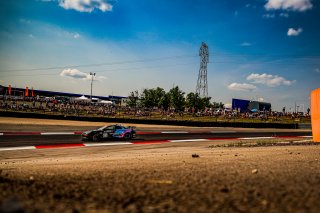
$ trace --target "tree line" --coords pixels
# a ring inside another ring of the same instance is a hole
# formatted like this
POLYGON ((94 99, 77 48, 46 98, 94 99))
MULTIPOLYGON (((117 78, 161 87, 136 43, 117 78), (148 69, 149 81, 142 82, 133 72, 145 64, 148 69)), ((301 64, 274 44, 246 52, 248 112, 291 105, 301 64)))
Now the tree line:
POLYGON ((206 108, 223 108, 223 103, 211 102, 210 103, 211 97, 200 97, 198 93, 191 92, 187 94, 181 90, 177 85, 167 92, 162 88, 158 87, 149 89, 143 89, 140 94, 137 90, 130 92, 128 97, 127 106, 131 107, 150 108, 157 108, 165 110, 172 109, 176 111, 182 111, 186 108, 192 109, 196 111, 200 111, 206 108))

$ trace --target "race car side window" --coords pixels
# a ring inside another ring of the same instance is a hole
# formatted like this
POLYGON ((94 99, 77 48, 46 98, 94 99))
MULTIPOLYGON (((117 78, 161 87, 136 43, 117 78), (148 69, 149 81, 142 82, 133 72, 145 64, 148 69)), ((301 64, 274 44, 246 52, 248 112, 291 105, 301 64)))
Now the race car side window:
POLYGON ((122 127, 120 126, 116 126, 115 130, 116 129, 117 130, 118 129, 122 129, 122 127))
POLYGON ((109 126, 105 128, 104 131, 109 130, 114 130, 115 127, 113 126, 109 126))

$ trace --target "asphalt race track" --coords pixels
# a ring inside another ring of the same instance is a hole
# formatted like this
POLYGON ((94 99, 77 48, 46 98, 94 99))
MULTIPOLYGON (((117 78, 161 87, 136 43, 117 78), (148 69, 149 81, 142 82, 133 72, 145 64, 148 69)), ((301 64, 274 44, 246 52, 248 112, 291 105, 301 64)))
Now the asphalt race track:
POLYGON ((0 212, 109 212, 319 212, 320 165, 319 161, 320 145, 311 142, 311 130, 263 129, 173 127, 155 126, 137 126, 137 137, 131 141, 117 140, 108 140, 96 143, 81 141, 81 132, 99 127, 86 122, 83 126, 34 124, 22 124, 19 119, 15 124, 1 123, 0 130, 0 212), (258 137, 269 142, 269 138, 276 138, 280 145, 265 146, 261 143, 257 146, 219 146, 229 144, 254 143, 258 137))
MULTIPOLYGON (((176 132, 178 131, 169 131, 162 133, 161 132, 157 133, 151 131, 149 132, 138 132, 137 137, 132 140, 128 142, 143 143, 151 141, 172 140, 199 139, 212 139, 216 140, 221 139, 242 138, 261 137, 284 137, 307 136, 311 136, 311 132, 307 131, 267 131, 263 131, 255 130, 251 132, 245 131, 246 132, 238 131, 219 131, 193 132, 187 133, 184 131, 176 132)), ((0 147, 10 147, 29 146, 46 145, 69 144, 78 144, 82 143, 81 139, 81 135, 77 134, 71 135, 58 134, 48 135, 37 135, 24 133, 24 134, 16 133, 12 135, 0 135, 0 147)), ((115 139, 102 141, 111 143, 118 142, 122 142, 125 140, 116 140, 115 139)))

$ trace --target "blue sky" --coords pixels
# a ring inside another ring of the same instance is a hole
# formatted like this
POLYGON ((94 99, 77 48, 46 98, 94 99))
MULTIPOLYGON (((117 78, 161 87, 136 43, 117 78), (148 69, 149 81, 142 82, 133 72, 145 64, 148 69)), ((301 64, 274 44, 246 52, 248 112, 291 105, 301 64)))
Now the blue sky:
POLYGON ((198 53, 202 40, 209 45, 208 84, 209 95, 215 101, 230 103, 232 98, 254 99, 271 102, 274 109, 279 110, 285 105, 288 110, 293 109, 295 103, 306 110, 309 106, 309 93, 320 85, 320 0, 201 0, 197 1, 179 0, 109 0, 14 0, 0 2, 0 84, 21 87, 29 86, 38 89, 90 94, 90 72, 96 73, 93 91, 94 95, 118 95, 127 96, 131 91, 160 86, 167 91, 176 84, 187 93, 195 91, 200 62, 198 53))

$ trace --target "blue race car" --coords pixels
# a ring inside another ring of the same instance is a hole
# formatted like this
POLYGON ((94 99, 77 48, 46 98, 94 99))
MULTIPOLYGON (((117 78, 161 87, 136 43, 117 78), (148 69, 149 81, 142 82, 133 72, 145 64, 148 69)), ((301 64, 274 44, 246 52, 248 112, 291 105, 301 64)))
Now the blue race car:
POLYGON ((126 139, 128 140, 133 138, 136 136, 136 132, 134 129, 134 127, 125 127, 121 125, 118 124, 114 125, 104 126, 98 129, 94 130, 90 130, 82 133, 82 140, 85 141, 100 141, 106 139, 113 139, 111 138, 120 139, 126 139))

